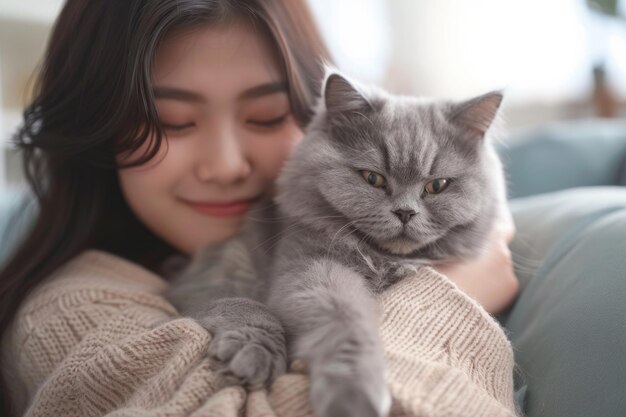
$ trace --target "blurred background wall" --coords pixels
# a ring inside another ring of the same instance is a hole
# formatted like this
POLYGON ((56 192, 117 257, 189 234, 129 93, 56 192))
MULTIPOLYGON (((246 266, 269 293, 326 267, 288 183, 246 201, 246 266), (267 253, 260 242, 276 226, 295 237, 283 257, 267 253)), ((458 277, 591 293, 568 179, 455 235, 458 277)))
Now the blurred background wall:
MULTIPOLYGON (((595 117, 626 118, 626 0, 308 0, 339 67, 360 80, 380 84, 396 93, 461 99, 495 89, 504 89, 506 98, 504 105, 505 118, 509 132, 529 128, 553 121, 595 117)), ((16 185, 22 182, 18 158, 10 143, 10 136, 20 121, 22 108, 28 101, 30 78, 41 58, 51 26, 62 5, 63 0, 0 0, 0 188, 16 185)))

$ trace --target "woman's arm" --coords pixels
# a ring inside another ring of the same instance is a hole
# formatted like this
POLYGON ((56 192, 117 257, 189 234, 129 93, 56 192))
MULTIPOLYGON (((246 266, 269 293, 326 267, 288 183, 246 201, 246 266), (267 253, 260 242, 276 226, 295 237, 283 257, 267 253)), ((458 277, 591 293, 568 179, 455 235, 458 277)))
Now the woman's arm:
POLYGON ((482 256, 477 259, 462 263, 438 266, 434 269, 450 278, 463 291, 478 302, 491 314, 496 314, 502 312, 513 302, 517 295, 519 284, 514 272, 512 259, 508 246, 515 234, 515 226, 510 212, 507 210, 498 221, 495 226, 486 251, 482 256))

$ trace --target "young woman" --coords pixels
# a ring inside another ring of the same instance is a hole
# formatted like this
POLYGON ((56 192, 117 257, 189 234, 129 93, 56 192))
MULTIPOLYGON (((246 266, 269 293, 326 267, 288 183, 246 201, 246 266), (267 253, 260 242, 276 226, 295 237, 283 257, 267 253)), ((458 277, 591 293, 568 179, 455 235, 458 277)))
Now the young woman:
MULTIPOLYGON (((306 378, 291 374, 277 380, 269 394, 259 391, 248 394, 241 387, 219 388, 207 354, 210 335, 190 319, 180 318, 160 294, 168 283, 156 275, 163 260, 174 254, 190 255, 204 245, 225 240, 237 230, 251 202, 269 191, 285 158, 302 137, 316 99, 322 75, 321 62, 330 59, 303 0, 160 0, 92 1, 68 0, 56 23, 40 73, 34 102, 25 110, 24 123, 15 139, 23 152, 25 172, 39 203, 39 214, 29 234, 0 273, 0 328, 3 338, 3 405, 6 412, 40 415, 127 415, 144 412, 154 415, 211 415, 213 409, 234 416, 245 408, 250 415, 274 408, 283 414, 306 409, 306 378)), ((381 331, 389 354, 400 359, 390 360, 390 379, 395 406, 413 414, 440 404, 463 410, 471 404, 477 412, 489 410, 508 416, 512 407, 512 355, 504 334, 488 314, 441 275, 429 271, 392 289, 381 299, 384 316, 381 331), (414 334, 401 331, 407 324, 421 320, 431 331, 449 335, 424 342, 414 334), (439 294, 430 312, 447 320, 418 319, 419 308, 439 294), (440 388, 457 386, 460 390, 443 402, 433 394, 440 388), (470 369, 485 367, 498 378, 476 377, 470 369), (460 349, 473 354, 441 358, 442 345, 450 356, 460 349), (421 356, 406 346, 421 346, 434 357, 421 356), (430 291, 406 292, 412 282, 430 291), (429 384, 419 382, 430 375, 429 384)), ((490 312, 499 312, 513 300, 517 289, 506 244, 514 234, 511 219, 502 220, 485 257, 473 262, 441 270, 490 312)))

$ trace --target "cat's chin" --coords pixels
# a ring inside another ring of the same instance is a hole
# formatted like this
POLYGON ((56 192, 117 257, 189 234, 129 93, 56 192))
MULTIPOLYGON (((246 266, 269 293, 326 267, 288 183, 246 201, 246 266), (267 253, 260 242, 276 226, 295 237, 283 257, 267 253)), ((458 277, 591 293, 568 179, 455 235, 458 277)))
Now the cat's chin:
POLYGON ((380 248, 390 253, 397 255, 407 255, 415 252, 423 246, 414 240, 402 237, 397 238, 379 242, 376 243, 380 248))

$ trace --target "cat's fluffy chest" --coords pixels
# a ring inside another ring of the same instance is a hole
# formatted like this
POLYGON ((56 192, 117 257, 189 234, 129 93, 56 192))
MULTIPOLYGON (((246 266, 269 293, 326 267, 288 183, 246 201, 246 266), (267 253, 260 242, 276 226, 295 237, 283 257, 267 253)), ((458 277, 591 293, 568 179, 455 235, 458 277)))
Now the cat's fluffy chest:
POLYGON ((392 257, 374 253, 366 253, 358 248, 352 253, 352 264, 355 269, 366 278, 367 281, 375 292, 381 291, 392 285, 407 276, 416 273, 417 269, 425 265, 430 264, 425 260, 400 258, 392 257))
POLYGON ((429 260, 422 258, 409 258, 391 255, 382 253, 364 243, 358 237, 346 239, 339 241, 331 239, 337 232, 321 231, 293 221, 288 229, 296 229, 299 233, 285 234, 276 251, 277 257, 275 267, 271 276, 296 267, 294 260, 301 259, 304 264, 311 261, 303 259, 332 259, 343 265, 348 266, 365 278, 371 289, 375 292, 381 291, 403 278, 415 272, 420 267, 431 264, 429 260))

